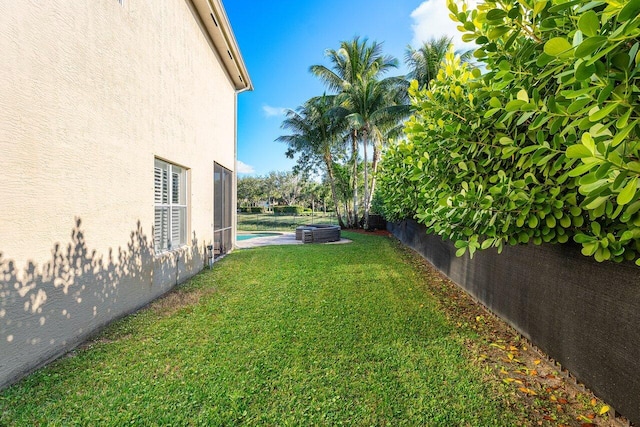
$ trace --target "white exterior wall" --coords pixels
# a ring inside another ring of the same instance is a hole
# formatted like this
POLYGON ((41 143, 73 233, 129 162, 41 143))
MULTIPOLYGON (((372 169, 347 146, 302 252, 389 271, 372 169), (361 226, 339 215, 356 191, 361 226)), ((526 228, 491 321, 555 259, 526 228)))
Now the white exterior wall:
POLYGON ((229 169, 235 170, 235 90, 189 0, 126 0, 123 7, 117 0, 23 0, 0 3, 0 166, 2 170, 0 232, 0 388, 26 372, 71 348, 110 320, 138 308, 200 270, 205 262, 205 246, 212 243, 214 160, 229 169), (154 191, 153 172, 155 156, 189 168, 189 246, 157 257, 153 252, 154 191))

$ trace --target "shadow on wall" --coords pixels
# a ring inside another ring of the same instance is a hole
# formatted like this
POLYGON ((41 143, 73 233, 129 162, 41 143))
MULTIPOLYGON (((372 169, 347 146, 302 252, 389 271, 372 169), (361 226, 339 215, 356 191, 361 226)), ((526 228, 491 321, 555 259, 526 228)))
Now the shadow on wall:
POLYGON ((59 356, 84 340, 91 334, 111 321, 143 306, 202 269, 206 258, 205 245, 200 249, 194 232, 191 246, 156 256, 153 249, 153 240, 145 236, 139 220, 124 248, 110 249, 106 257, 87 247, 80 219, 76 219, 70 241, 66 246, 56 243, 52 250, 51 260, 39 266, 30 260, 21 271, 13 260, 7 259, 0 251, 0 389, 39 366, 59 356))

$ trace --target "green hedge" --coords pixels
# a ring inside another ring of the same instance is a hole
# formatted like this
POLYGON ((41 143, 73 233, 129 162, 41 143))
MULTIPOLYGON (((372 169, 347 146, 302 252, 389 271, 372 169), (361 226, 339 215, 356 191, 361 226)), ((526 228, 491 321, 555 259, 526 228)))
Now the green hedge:
POLYGON ((489 0, 469 11, 449 1, 450 11, 465 31, 463 39, 479 45, 474 55, 487 71, 475 69, 449 54, 439 73, 428 89, 420 90, 414 82, 410 91, 415 114, 406 125, 407 140, 388 149, 382 162, 379 189, 385 216, 392 221, 412 216, 426 225, 429 231, 455 241, 459 255, 491 247, 501 248, 506 244, 576 241, 582 245, 584 254, 599 261, 637 259, 640 248, 640 125, 640 2, 567 1, 489 0))
POLYGON ((274 206, 273 210, 275 214, 296 214, 298 215, 303 213, 304 212, 304 208, 300 206, 274 206))
POLYGON ((254 206, 252 207, 240 207, 239 210, 242 213, 264 213, 265 211, 266 210, 262 207, 258 207, 254 206))

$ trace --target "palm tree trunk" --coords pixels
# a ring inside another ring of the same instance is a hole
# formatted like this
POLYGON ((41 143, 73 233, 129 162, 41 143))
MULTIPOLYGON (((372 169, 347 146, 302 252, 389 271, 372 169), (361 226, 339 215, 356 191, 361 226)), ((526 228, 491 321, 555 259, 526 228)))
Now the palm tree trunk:
POLYGON ((344 222, 342 217, 340 213, 338 200, 335 185, 335 181, 333 169, 333 162, 330 154, 324 156, 325 163, 327 168, 327 172, 329 177, 330 186, 333 202, 334 200, 334 207, 335 211, 339 224, 341 228, 345 228, 344 222))
POLYGON ((364 167, 364 219, 363 228, 368 230, 369 199, 368 189, 368 158, 367 154, 368 138, 368 134, 365 129, 363 133, 363 145, 364 167))
POLYGON ((375 191, 377 172, 377 170, 381 156, 381 150, 378 145, 374 144, 374 150, 372 162, 372 173, 371 184, 369 194, 369 198, 367 206, 371 207, 372 198, 375 191))
POLYGON ((352 149, 353 171, 352 175, 353 189, 353 218, 350 222, 350 227, 357 228, 358 217, 357 213, 358 193, 357 189, 358 187, 357 182, 358 170, 358 150, 357 131, 353 130, 351 135, 352 139, 352 149))

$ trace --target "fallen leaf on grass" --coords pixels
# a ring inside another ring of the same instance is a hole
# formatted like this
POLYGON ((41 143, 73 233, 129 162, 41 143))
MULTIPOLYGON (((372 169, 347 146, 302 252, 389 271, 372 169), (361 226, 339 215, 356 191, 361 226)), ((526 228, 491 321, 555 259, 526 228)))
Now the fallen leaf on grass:
POLYGON ((559 398, 558 401, 558 403, 563 404, 563 405, 568 403, 568 400, 564 398, 559 398))
POLYGON ((524 393, 528 395, 533 396, 537 395, 537 393, 535 391, 525 387, 520 387, 519 390, 524 393))
POLYGON ((603 415, 608 412, 609 412, 611 406, 605 405, 600 409, 599 414, 599 415, 603 415))
POLYGON ((513 383, 522 384, 524 383, 520 380, 513 378, 507 378, 502 380, 504 381, 502 382, 508 383, 506 384, 513 383))
POLYGON ((541 362, 541 360, 537 359, 539 360, 534 360, 534 365, 539 365, 541 362))

